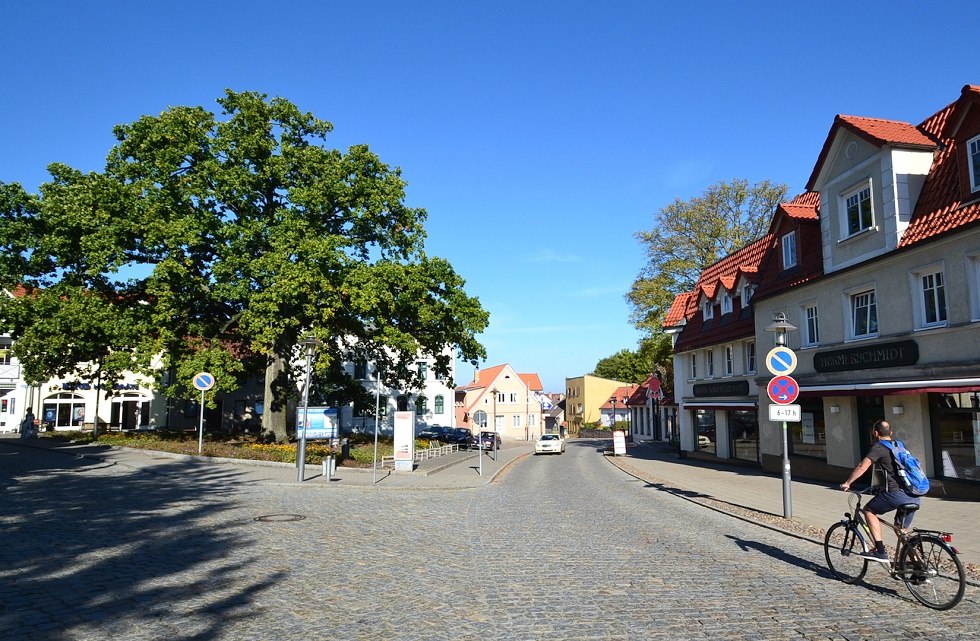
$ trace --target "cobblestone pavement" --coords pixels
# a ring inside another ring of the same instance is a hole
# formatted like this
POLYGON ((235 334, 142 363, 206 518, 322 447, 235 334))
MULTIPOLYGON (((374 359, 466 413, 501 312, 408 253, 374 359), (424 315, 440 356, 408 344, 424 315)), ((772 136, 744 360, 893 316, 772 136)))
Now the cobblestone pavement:
POLYGON ((964 639, 975 635, 980 605, 975 587, 952 612, 934 612, 914 602, 903 586, 873 568, 867 585, 848 586, 829 577, 820 546, 698 506, 628 475, 605 461, 593 442, 570 442, 566 455, 520 459, 488 486, 462 490, 421 490, 237 483, 235 467, 211 466, 182 477, 39 450, 0 447, 0 639, 6 641, 183 640, 208 641, 300 639, 475 640, 817 639, 964 639))

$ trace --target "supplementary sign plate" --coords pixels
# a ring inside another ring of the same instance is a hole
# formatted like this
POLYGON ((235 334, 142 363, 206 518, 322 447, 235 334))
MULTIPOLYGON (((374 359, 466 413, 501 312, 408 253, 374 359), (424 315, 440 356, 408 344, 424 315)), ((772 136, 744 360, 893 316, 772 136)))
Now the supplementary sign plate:
POLYGON ((801 406, 797 404, 788 404, 786 405, 769 405, 769 420, 775 422, 801 422, 801 406))

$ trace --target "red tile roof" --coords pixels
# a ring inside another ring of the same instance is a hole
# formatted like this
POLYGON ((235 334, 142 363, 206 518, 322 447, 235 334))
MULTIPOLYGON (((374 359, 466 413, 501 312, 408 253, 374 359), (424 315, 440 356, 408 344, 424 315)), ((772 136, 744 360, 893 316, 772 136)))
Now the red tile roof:
POLYGON ((906 122, 837 114, 806 186, 807 191, 812 191, 840 129, 846 129, 879 147, 887 145, 926 149, 936 148, 937 144, 932 138, 920 129, 906 122))
MULTIPOLYGON (((934 158, 933 163, 917 202, 910 222, 899 243, 899 247, 907 247, 956 229, 980 223, 980 202, 974 199, 964 203, 960 187, 960 169, 958 158, 966 159, 960 142, 965 139, 958 135, 958 128, 968 112, 980 109, 980 86, 967 85, 962 89, 960 98, 924 121, 919 127, 941 140, 943 146, 934 158)), ((968 138, 980 132, 968 132, 968 138)))

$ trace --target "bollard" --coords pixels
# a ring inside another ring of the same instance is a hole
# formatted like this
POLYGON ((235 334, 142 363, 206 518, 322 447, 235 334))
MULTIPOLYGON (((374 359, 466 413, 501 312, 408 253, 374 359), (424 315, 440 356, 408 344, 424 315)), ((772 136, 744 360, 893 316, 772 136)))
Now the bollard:
POLYGON ((336 461, 334 455, 329 455, 322 460, 322 475, 325 481, 331 481, 335 473, 336 465, 336 461))

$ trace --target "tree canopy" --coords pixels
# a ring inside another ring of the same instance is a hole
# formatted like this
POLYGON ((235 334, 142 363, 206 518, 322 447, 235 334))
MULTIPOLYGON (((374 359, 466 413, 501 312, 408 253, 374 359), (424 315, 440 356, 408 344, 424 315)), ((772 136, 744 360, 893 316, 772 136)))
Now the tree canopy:
POLYGON ((414 365, 419 353, 435 356, 435 372, 447 376, 451 363, 443 348, 453 346, 460 357, 473 362, 486 356, 475 336, 487 327, 488 315, 447 261, 425 254, 425 210, 405 206, 405 185, 399 169, 387 166, 363 144, 341 152, 324 145, 333 125, 300 110, 287 100, 257 93, 228 91, 218 100, 220 115, 199 107, 178 107, 114 128, 117 143, 109 152, 104 171, 85 174, 59 163, 48 166, 52 179, 31 195, 15 183, 0 183, 0 285, 25 295, 0 300, 0 329, 16 337, 14 351, 23 364, 25 379, 36 384, 54 376, 94 374, 111 383, 129 370, 153 375, 166 394, 193 398, 192 376, 203 369, 216 375, 217 385, 209 394, 235 390, 247 376, 266 374, 264 428, 285 439, 285 403, 296 390, 301 338, 310 335, 322 342, 315 361, 318 374, 336 373, 339 363, 352 358, 376 361, 389 385, 419 385, 414 365))
POLYGON ((709 187, 703 194, 688 201, 677 199, 656 214, 652 230, 637 232, 636 237, 646 250, 646 263, 632 285, 627 297, 632 307, 632 321, 637 328, 664 340, 661 327, 676 295, 693 289, 702 271, 715 262, 761 237, 766 231, 776 206, 787 197, 787 185, 774 184, 766 180, 750 186, 747 180, 736 179, 729 182, 719 182, 709 187))

